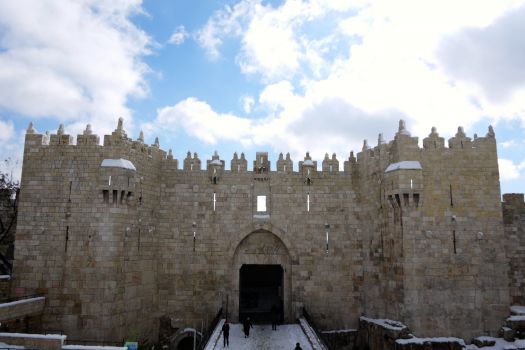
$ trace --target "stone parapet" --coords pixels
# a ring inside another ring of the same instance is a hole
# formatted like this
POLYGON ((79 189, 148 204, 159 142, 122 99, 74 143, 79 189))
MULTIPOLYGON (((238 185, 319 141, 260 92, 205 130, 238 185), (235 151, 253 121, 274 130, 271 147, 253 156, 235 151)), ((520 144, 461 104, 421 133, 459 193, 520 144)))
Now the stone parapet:
POLYGON ((20 319, 27 316, 33 316, 41 314, 43 313, 45 302, 45 297, 37 297, 33 298, 22 299, 10 302, 0 304, 0 322, 6 321, 14 319, 20 319))

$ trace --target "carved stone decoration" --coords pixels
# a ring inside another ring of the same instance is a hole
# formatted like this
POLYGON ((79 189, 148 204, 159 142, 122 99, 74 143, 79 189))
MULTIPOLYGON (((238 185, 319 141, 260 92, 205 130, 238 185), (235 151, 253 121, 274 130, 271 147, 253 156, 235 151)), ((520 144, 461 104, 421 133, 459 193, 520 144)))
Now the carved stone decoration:
POLYGON ((212 184, 217 184, 219 181, 222 175, 224 170, 225 162, 224 160, 220 160, 220 158, 217 151, 215 151, 213 155, 211 160, 207 160, 207 166, 208 176, 212 184))
POLYGON ((303 175, 304 181, 305 184, 309 186, 313 183, 313 178, 317 168, 317 162, 312 160, 308 151, 304 157, 304 161, 299 162, 299 166, 303 175))

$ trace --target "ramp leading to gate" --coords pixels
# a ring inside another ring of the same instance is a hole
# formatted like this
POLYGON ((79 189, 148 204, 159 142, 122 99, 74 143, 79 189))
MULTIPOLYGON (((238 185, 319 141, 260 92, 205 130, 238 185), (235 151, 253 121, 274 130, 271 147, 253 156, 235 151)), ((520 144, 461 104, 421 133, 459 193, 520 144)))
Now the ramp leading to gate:
MULTIPOLYGON (((250 332, 249 337, 245 337, 241 324, 230 324, 229 350, 249 350, 280 349, 293 349, 298 342, 303 350, 325 350, 319 343, 307 336, 301 324, 291 324, 279 325, 276 330, 272 330, 270 325, 254 325, 250 332)), ((221 320, 217 325, 204 350, 224 349, 223 338, 221 331, 224 320, 221 320)))

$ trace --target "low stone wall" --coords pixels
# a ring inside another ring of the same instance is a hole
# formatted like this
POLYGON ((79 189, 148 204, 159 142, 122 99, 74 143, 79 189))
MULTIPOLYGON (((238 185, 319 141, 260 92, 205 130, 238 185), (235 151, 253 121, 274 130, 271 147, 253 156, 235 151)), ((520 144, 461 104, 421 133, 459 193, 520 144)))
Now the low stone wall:
POLYGON ((352 350, 356 344, 357 336, 357 330, 353 329, 345 329, 347 330, 342 330, 322 331, 321 334, 323 339, 330 349, 347 350, 352 350))
POLYGON ((386 319, 374 319, 365 317, 361 317, 359 323, 359 329, 357 341, 358 347, 361 350, 369 349, 374 350, 460 350, 466 348, 463 339, 455 338, 419 338, 412 336, 408 327, 400 322, 386 319))
POLYGON ((66 337, 65 335, 49 335, 33 334, 11 333, 0 333, 0 342, 12 345, 20 345, 24 347, 29 349, 50 350, 61 350, 66 337))
POLYGON ((37 315, 42 313, 44 308, 45 302, 45 297, 34 297, 36 298, 31 298, 14 301, 0 304, 0 322, 10 320, 23 318, 27 316, 32 316, 37 315))
POLYGON ((358 344, 359 349, 364 350, 368 349, 379 350, 388 350, 395 349, 395 340, 401 338, 409 338, 409 330, 407 326, 399 322, 386 319, 373 319, 365 317, 360 317, 359 323, 358 344))

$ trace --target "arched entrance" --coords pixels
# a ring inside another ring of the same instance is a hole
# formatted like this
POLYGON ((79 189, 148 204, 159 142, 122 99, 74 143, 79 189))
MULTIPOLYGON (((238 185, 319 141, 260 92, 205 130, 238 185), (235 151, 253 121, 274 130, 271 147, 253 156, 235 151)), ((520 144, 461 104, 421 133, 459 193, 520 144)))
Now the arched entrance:
POLYGON ((242 322, 246 316, 260 323, 270 323, 272 318, 272 308, 275 308, 282 321, 288 322, 292 321, 291 302, 291 261, 288 249, 279 237, 265 229, 251 233, 240 242, 236 249, 233 261, 233 271, 231 308, 228 310, 230 318, 242 322))

